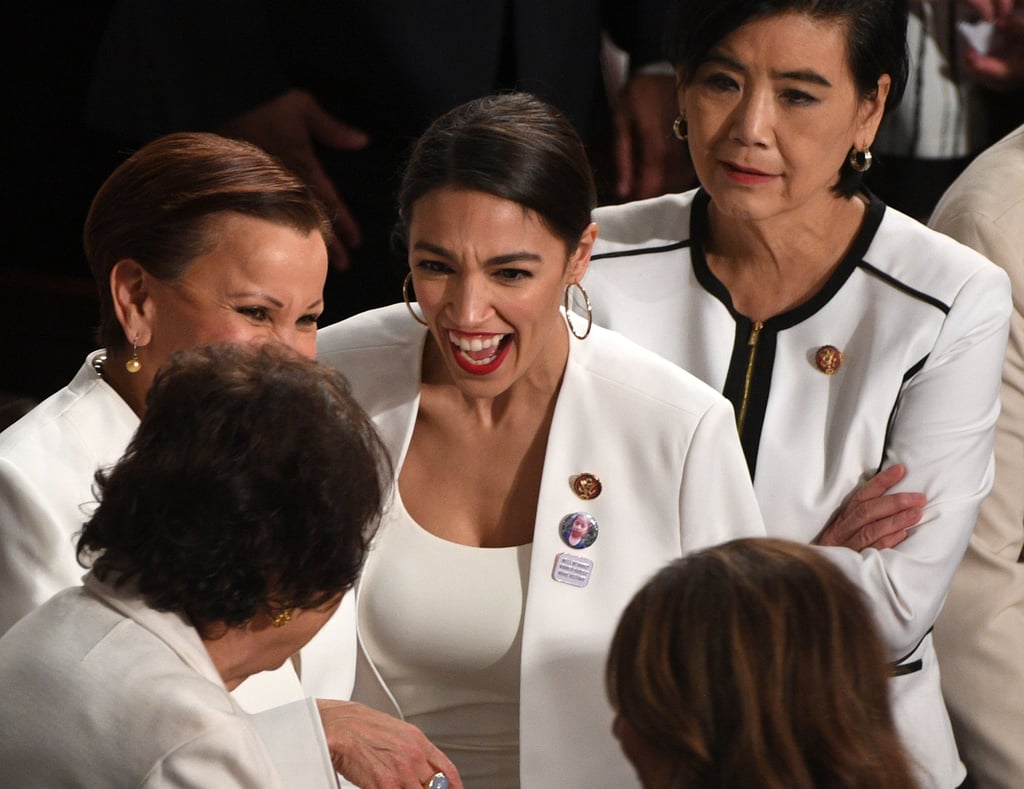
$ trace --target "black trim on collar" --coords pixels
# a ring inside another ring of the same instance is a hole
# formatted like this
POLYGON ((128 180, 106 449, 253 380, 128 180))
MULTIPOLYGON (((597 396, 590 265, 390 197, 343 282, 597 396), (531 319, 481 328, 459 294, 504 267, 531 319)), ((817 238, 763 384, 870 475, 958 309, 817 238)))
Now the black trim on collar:
MULTIPOLYGON (((858 267, 863 265, 863 257, 873 241, 886 209, 885 204, 872 194, 866 193, 869 200, 862 225, 842 260, 821 289, 805 302, 792 309, 764 321, 764 328, 773 331, 780 331, 806 320, 827 305, 858 267)), ((736 319, 743 317, 734 308, 731 297, 724 285, 711 271, 705 255, 705 249, 709 223, 707 209, 712 198, 701 188, 694 197, 691 213, 691 254, 696 278, 705 289, 721 301, 736 319)))
POLYGON ((711 196, 701 187, 695 195, 692 203, 690 216, 691 258, 695 276, 703 288, 724 304, 735 320, 741 317, 734 308, 730 294, 721 281, 711 272, 706 260, 705 251, 709 229, 708 208, 711 196))

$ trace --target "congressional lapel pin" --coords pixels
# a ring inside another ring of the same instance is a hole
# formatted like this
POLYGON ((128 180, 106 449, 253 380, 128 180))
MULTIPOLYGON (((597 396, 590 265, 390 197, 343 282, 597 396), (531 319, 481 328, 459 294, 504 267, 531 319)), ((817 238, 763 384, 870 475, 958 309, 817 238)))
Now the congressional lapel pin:
POLYGON ((572 477, 571 482, 571 486, 575 494, 581 499, 586 501, 591 500, 599 496, 602 491, 602 484, 599 478, 595 475, 591 473, 585 472, 572 477))
POLYGON ((836 346, 828 345, 824 345, 819 348, 815 355, 815 363, 818 370, 826 375, 830 376, 836 373, 843 363, 843 355, 836 346))
POLYGON ((597 521, 591 514, 584 512, 574 512, 563 517, 559 524, 559 534, 562 540, 568 547, 579 550, 589 548, 597 539, 599 530, 597 521))
POLYGON ((582 588, 588 585, 593 569, 593 561, 584 557, 568 553, 562 553, 557 555, 553 573, 554 580, 563 583, 582 588))

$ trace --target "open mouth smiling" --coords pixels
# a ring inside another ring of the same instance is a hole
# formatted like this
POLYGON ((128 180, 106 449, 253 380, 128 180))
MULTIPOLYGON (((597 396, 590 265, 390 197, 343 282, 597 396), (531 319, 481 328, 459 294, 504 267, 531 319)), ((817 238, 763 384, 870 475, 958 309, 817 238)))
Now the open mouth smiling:
POLYGON ((481 375, 491 372, 501 364, 508 352, 512 334, 465 334, 449 330, 448 337, 456 362, 464 369, 471 373, 481 375))

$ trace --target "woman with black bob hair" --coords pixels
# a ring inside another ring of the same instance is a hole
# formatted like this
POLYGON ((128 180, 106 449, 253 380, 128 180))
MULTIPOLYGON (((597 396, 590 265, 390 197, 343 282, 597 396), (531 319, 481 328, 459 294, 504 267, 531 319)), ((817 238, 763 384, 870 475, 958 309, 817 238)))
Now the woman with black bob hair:
POLYGON ((391 466, 369 419, 351 398, 343 376, 276 344, 208 346, 177 353, 156 374, 138 430, 121 462, 96 476, 100 504, 77 541, 80 561, 93 566, 82 587, 69 588, 20 621, 0 641, 0 672, 6 695, 0 714, 0 757, 6 780, 21 786, 60 785, 333 786, 336 778, 313 700, 295 702, 308 708, 304 727, 261 740, 256 727, 229 693, 249 675, 282 665, 324 625, 357 577, 387 496, 391 466), (305 775, 279 775, 270 756, 278 739, 315 747, 312 759, 301 760, 305 775))
POLYGON ((729 399, 768 535, 819 545, 868 595, 896 674, 890 682, 897 725, 923 786, 951 789, 966 779, 940 689, 939 670, 930 634, 993 478, 992 445, 1011 306, 1008 278, 981 255, 887 206, 861 184, 862 175, 872 164, 871 147, 884 113, 900 100, 907 78, 907 0, 678 0, 668 32, 678 83, 675 135, 689 150, 700 185, 690 192, 597 209, 593 215, 601 230, 586 281, 596 323, 616 330, 697 376, 729 399))
MULTIPOLYGON (((690 81, 707 58, 710 49, 728 35, 752 20, 782 14, 803 14, 812 19, 841 20, 845 30, 846 55, 857 93, 864 100, 878 97, 880 75, 889 75, 888 93, 881 97, 885 113, 897 106, 902 99, 909 72, 909 56, 906 44, 907 4, 902 0, 761 0, 755 3, 742 0, 721 0, 709 14, 705 4, 678 2, 673 5, 666 31, 666 55, 676 67, 682 80, 690 81)), ((864 173, 870 168, 848 157, 842 160, 838 182, 833 186, 836 194, 849 198, 861 190, 864 173)))

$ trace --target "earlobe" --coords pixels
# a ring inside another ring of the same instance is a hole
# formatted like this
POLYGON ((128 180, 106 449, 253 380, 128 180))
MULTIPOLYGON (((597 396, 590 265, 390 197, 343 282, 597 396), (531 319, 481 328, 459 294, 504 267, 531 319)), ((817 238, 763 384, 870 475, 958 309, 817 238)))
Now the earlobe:
POLYGON ((153 314, 149 291, 149 276, 143 267, 133 259, 122 259, 113 266, 110 273, 109 284, 115 313, 125 335, 127 342, 136 344, 141 347, 149 344, 152 334, 151 319, 153 314))

